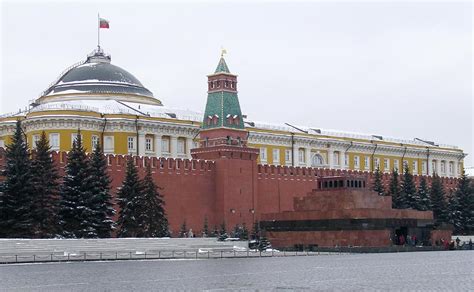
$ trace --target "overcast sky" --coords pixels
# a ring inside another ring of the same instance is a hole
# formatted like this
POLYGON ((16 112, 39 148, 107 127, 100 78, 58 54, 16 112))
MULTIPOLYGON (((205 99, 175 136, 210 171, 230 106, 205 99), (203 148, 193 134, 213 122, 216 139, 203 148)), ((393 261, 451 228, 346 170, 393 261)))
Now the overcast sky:
POLYGON ((348 3, 314 2, 295 3, 285 2, 271 3, 225 2, 175 3, 47 2, 33 3, 2 2, 1 23, 1 114, 26 107, 29 100, 36 98, 65 68, 82 59, 97 46, 97 12, 110 21, 110 30, 101 30, 101 46, 112 55, 112 63, 130 71, 167 106, 203 111, 206 100, 206 75, 213 72, 218 62, 221 45, 228 49, 226 59, 231 71, 239 76, 239 97, 243 113, 251 120, 271 122, 288 122, 293 124, 413 139, 415 137, 458 146, 468 153, 467 166, 473 166, 472 37, 472 4, 468 2, 451 3, 447 2, 348 3))

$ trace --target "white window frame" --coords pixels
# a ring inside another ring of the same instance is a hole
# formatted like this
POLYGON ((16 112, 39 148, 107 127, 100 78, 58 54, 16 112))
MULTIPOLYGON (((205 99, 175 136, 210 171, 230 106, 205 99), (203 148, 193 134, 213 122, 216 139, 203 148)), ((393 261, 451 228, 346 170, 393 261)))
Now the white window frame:
POLYGON ((301 163, 305 163, 305 149, 298 149, 298 162, 301 163))
POLYGON ((127 148, 128 152, 136 151, 136 137, 134 136, 128 136, 127 139, 127 148))
POLYGON ((290 164, 291 162, 291 158, 292 152, 291 154, 291 149, 285 149, 285 162, 286 164, 290 164))
POLYGON ((349 154, 344 154, 344 166, 347 167, 349 166, 349 154))
POLYGON ((436 166, 436 160, 432 160, 432 173, 438 173, 438 170, 436 166))
POLYGON ((275 165, 279 165, 280 163, 280 149, 277 148, 272 150, 272 154, 273 164, 275 165))
POLYGON ((384 169, 387 173, 388 172, 390 171, 390 159, 388 158, 384 158, 384 169))
MULTIPOLYGON (((71 149, 73 146, 74 141, 77 139, 78 134, 76 133, 72 133, 71 136, 71 149)), ((83 146, 84 144, 83 134, 80 134, 81 139, 83 146)))
POLYGON ((374 164, 376 170, 378 167, 380 171, 380 158, 375 158, 374 161, 375 166, 374 164))
POLYGON ((36 143, 40 140, 40 136, 39 134, 35 134, 33 135, 32 136, 32 141, 31 145, 32 143, 31 147, 32 149, 36 149, 37 148, 36 143))
POLYGON ((262 162, 266 162, 267 160, 267 148, 265 147, 260 147, 260 161, 262 162))
POLYGON ((454 163, 455 162, 451 161, 448 163, 449 167, 449 174, 452 175, 454 174, 454 163))
POLYGON ((394 162, 393 169, 397 171, 398 173, 399 171, 399 161, 398 159, 394 159, 394 162))
POLYGON ((96 147, 97 143, 99 143, 99 136, 97 135, 92 135, 91 138, 91 146, 92 152, 96 147))
POLYGON ((161 141, 161 147, 162 153, 169 154, 170 152, 170 138, 168 137, 163 137, 161 141))
POLYGON ((333 153, 333 162, 334 166, 339 166, 340 162, 340 156, 339 158, 340 152, 336 151, 334 152, 333 153))
POLYGON ((412 174, 416 175, 417 173, 418 175, 418 162, 415 160, 413 160, 412 163, 412 174))
POLYGON ((369 156, 365 156, 364 159, 364 169, 366 170, 370 170, 370 158, 369 156))
POLYGON ((0 139, 0 148, 5 148, 5 143, 3 139, 0 139))
POLYGON ((59 133, 50 133, 48 138, 49 142, 49 146, 51 149, 52 150, 59 150, 60 144, 59 145, 60 141, 59 139, 60 137, 59 133), (56 143, 53 142, 57 142, 57 146, 56 143))
POLYGON ((108 135, 109 136, 104 136, 104 143, 103 147, 104 149, 104 153, 113 153, 114 151, 114 136, 108 135), (110 143, 111 145, 108 144, 110 143))
POLYGON ((185 139, 179 138, 177 140, 177 154, 183 155, 181 154, 186 154, 186 150, 185 146, 186 142, 185 139))
POLYGON ((440 173, 445 174, 446 172, 446 161, 442 160, 444 161, 441 161, 440 166, 440 173))
POLYGON ((427 174, 427 170, 426 167, 428 162, 426 161, 422 161, 422 174, 426 175, 427 174))
POLYGON ((354 169, 360 169, 360 156, 356 155, 352 158, 354 159, 353 163, 354 161, 354 169))
POLYGON ((145 137, 145 151, 149 152, 153 151, 153 138, 148 136, 149 137, 145 137))

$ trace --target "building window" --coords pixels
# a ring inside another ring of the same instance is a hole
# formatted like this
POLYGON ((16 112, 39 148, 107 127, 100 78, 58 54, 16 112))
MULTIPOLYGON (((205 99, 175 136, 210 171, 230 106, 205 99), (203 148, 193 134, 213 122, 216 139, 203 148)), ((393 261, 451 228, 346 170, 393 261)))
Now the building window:
POLYGON ((344 154, 344 166, 348 167, 349 165, 349 156, 348 154, 344 154))
POLYGON ((279 165, 280 163, 280 150, 278 149, 273 149, 272 155, 273 157, 273 164, 275 165, 279 165))
POLYGON ((290 164, 292 159, 291 158, 291 151, 290 149, 286 149, 285 152, 285 162, 288 164, 290 164))
POLYGON ((112 136, 104 136, 104 152, 111 153, 115 152, 114 151, 114 137, 112 136))
POLYGON ((40 139, 40 135, 36 134, 32 136, 32 146, 31 144, 32 149, 36 149, 37 147, 37 143, 40 139))
POLYGON ((339 166, 340 162, 340 161, 339 157, 340 153, 336 151, 336 152, 333 153, 333 163, 335 166, 339 166))
POLYGON ((127 143, 127 147, 129 151, 137 149, 136 148, 136 140, 135 142, 136 138, 137 137, 128 137, 127 143))
POLYGON ((163 154, 164 153, 169 153, 170 151, 170 141, 169 137, 163 137, 162 140, 161 145, 163 154))
POLYGON ((354 156, 354 167, 355 169, 359 169, 360 167, 360 157, 358 156, 354 156))
POLYGON ((266 162, 267 160, 267 148, 263 147, 261 147, 260 150, 260 161, 266 162))
POLYGON ((418 174, 418 165, 417 161, 413 161, 412 164, 412 173, 415 174, 413 175, 418 174))
POLYGON ((375 158, 374 162, 375 164, 375 168, 378 169, 376 168, 380 169, 380 158, 375 158))
POLYGON ((427 168, 426 170, 427 163, 426 161, 422 161, 422 174, 427 174, 427 168))
POLYGON ((433 173, 437 173, 438 169, 437 171, 436 164, 436 160, 433 160, 432 163, 432 171, 433 173))
POLYGON ((5 144, 3 139, 0 139, 0 148, 5 148, 5 144))
POLYGON ((399 161, 400 160, 396 159, 394 161, 394 167, 393 165, 394 171, 395 169, 398 173, 399 169, 399 161))
POLYGON ((365 170, 370 170, 370 158, 369 156, 365 156, 364 159, 364 164, 365 170))
POLYGON ((446 172, 446 163, 445 161, 441 161, 441 168, 440 172, 443 174, 447 173, 446 172))
POLYGON ((183 154, 187 153, 185 151, 185 140, 183 138, 179 138, 177 141, 177 153, 179 154, 183 154))
POLYGON ((99 137, 96 135, 92 135, 91 139, 91 143, 92 149, 95 149, 99 143, 99 137))
POLYGON ((312 167, 320 167, 324 165, 324 161, 323 157, 319 154, 316 153, 312 155, 312 164, 311 162, 312 167))
POLYGON ((403 160, 403 170, 402 170, 404 173, 405 168, 409 166, 408 161, 407 160, 403 160))
POLYGON ((390 163, 389 159, 385 158, 384 161, 384 170, 388 172, 389 170, 390 172, 390 163))
POLYGON ((304 163, 305 161, 305 150, 303 149, 299 149, 298 152, 298 159, 299 163, 304 163))
MULTIPOLYGON (((79 135, 77 133, 73 133, 72 135, 71 133, 71 146, 72 148, 73 144, 77 139, 79 135)), ((82 134, 80 135, 81 141, 83 144, 83 136, 82 134)))
POLYGON ((449 162, 449 174, 452 175, 454 174, 454 164, 451 160, 451 162, 449 162))
POLYGON ((152 144, 153 146, 152 138, 150 137, 146 137, 145 140, 145 150, 148 151, 153 151, 153 149, 152 144))

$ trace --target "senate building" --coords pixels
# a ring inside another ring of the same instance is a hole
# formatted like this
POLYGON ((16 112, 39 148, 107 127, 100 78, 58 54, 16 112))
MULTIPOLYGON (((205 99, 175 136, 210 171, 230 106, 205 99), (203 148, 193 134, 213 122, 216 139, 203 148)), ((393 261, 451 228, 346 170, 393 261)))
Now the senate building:
POLYGON ((159 100, 133 75, 121 67, 112 64, 111 57, 99 47, 82 61, 65 69, 25 111, 0 115, 0 147, 7 145, 15 127, 15 121, 21 118, 30 147, 34 146, 42 131, 46 131, 52 150, 67 151, 71 148, 73 139, 79 128, 88 151, 99 141, 104 147, 105 153, 174 158, 191 158, 191 150, 199 146, 198 132, 201 126, 210 128, 220 126, 239 129, 245 133, 248 146, 259 149, 258 164, 358 170, 372 172, 378 167, 386 173, 394 169, 400 170, 405 163, 414 174, 425 175, 436 173, 443 177, 458 177, 463 167, 463 159, 466 154, 458 147, 420 139, 404 139, 375 135, 324 130, 314 125, 296 125, 286 122, 274 124, 249 120, 241 113, 237 98, 238 84, 236 76, 230 70, 222 56, 214 73, 207 76, 208 105, 205 113, 166 107, 166 100, 159 100), (230 112, 218 111, 226 102, 230 112))

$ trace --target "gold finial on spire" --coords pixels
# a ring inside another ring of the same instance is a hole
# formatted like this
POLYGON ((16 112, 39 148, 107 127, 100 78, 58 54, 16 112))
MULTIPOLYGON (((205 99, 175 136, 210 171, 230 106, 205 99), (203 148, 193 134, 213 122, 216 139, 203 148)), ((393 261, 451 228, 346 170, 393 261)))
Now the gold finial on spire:
POLYGON ((224 57, 225 54, 227 54, 227 50, 221 46, 221 57, 224 57))

